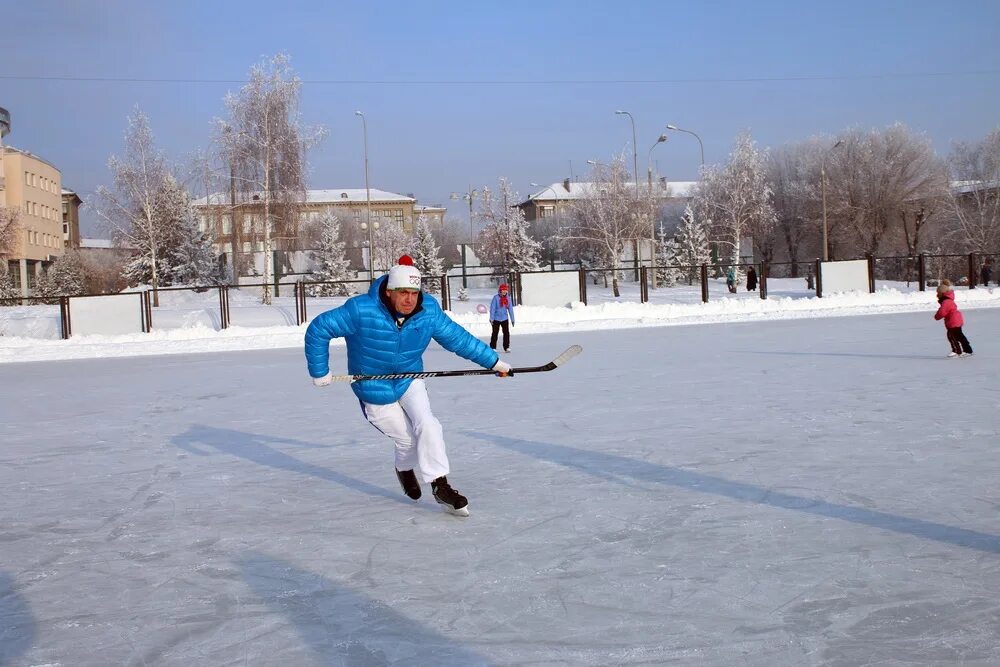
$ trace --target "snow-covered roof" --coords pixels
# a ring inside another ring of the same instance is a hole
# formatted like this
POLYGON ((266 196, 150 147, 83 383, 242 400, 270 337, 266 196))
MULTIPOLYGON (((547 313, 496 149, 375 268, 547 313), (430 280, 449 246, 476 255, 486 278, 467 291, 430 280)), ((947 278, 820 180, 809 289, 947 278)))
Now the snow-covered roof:
MULTIPOLYGON (((595 182, 568 182, 569 189, 566 188, 566 182, 562 181, 543 188, 528 197, 524 204, 537 200, 546 201, 570 201, 593 196, 595 182)), ((699 182, 681 181, 674 182, 666 181, 667 192, 664 192, 664 186, 662 182, 654 183, 654 192, 661 197, 666 196, 678 198, 691 198, 699 182)), ((641 181, 639 185, 640 191, 645 191, 647 184, 641 181)), ((635 185, 630 182, 626 186, 631 188, 635 185)))
MULTIPOLYGON (((365 203, 369 200, 366 188, 342 188, 338 189, 306 190, 306 204, 365 203)), ((372 188, 370 197, 373 203, 401 202, 416 202, 415 198, 400 194, 372 188)), ((215 205, 228 203, 230 197, 229 193, 212 193, 208 198, 204 197, 192 201, 192 206, 203 206, 209 202, 215 205)))
POLYGON ((94 239, 82 238, 80 242, 80 248, 101 249, 109 249, 114 248, 113 242, 109 239, 94 239))
POLYGON ((421 205, 414 205, 414 211, 419 214, 419 213, 436 212, 445 212, 447 209, 444 207, 439 206, 421 205))
POLYGON ((986 182, 978 180, 959 180, 950 182, 952 192, 962 194, 984 190, 1000 189, 1000 181, 986 182))

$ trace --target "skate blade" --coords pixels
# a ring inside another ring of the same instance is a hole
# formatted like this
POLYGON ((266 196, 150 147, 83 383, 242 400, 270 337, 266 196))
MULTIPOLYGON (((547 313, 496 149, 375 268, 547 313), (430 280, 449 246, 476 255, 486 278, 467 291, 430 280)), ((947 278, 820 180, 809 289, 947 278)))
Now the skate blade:
POLYGON ((467 506, 462 508, 456 509, 446 504, 442 504, 444 511, 448 513, 456 516, 465 517, 469 517, 470 515, 469 511, 467 506))

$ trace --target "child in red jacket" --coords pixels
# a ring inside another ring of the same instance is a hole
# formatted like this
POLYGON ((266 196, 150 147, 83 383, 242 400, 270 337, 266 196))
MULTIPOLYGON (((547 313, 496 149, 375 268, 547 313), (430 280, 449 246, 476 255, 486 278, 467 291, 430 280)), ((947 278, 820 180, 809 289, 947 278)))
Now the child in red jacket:
POLYGON ((949 280, 943 279, 937 290, 937 296, 940 306, 935 316, 936 320, 944 319, 948 340, 952 349, 948 357, 960 357, 973 355, 973 351, 968 340, 962 331, 964 320, 962 313, 958 310, 954 297, 954 291, 949 280))

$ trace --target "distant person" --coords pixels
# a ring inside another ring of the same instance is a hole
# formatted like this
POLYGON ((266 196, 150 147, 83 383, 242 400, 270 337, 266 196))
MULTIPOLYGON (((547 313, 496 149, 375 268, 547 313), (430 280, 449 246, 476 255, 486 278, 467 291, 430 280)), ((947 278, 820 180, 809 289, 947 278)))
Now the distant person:
POLYGON ((496 349, 498 334, 501 328, 503 332, 502 344, 504 352, 510 353, 510 327, 514 326, 514 306, 512 298, 509 294, 508 284, 499 284, 498 293, 493 297, 489 311, 492 330, 490 345, 491 349, 496 349))
MULTIPOLYGON (((987 288, 992 277, 992 261, 990 258, 986 258, 983 263, 980 273, 980 283, 987 288)), ((1000 285, 1000 280, 998 280, 998 285, 1000 285)))
POLYGON ((973 355, 973 351, 969 342, 962 330, 964 319, 962 313, 958 310, 951 282, 945 278, 937 288, 937 298, 940 305, 935 315, 936 320, 944 320, 948 340, 952 350, 947 357, 964 357, 973 355))
MULTIPOLYGON (((481 341, 444 314, 436 300, 421 290, 421 274, 405 254, 388 274, 374 281, 367 293, 348 299, 344 305, 320 314, 310 324, 305 335, 305 353, 309 373, 317 387, 328 386, 332 380, 329 364, 331 338, 345 338, 348 372, 353 375, 385 375, 423 371, 422 356, 432 339, 445 349, 495 372, 500 377, 506 377, 512 369, 481 341)), ((454 515, 469 516, 468 500, 451 486, 447 478, 450 470, 441 424, 432 412, 424 381, 420 378, 360 380, 351 384, 366 419, 381 433, 394 442, 396 475, 406 496, 414 500, 421 498, 420 480, 430 485, 434 499, 454 515)))
POLYGON ((726 277, 726 282, 729 293, 735 293, 737 292, 735 267, 730 267, 727 272, 726 277))
POLYGON ((747 273, 747 291, 750 292, 757 290, 757 274, 754 267, 750 266, 747 273))

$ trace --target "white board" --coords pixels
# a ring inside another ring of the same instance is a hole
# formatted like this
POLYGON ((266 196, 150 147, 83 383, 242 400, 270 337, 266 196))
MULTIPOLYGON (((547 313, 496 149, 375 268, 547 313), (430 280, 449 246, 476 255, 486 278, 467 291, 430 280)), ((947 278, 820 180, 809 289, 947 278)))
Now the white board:
POLYGON ((521 285, 521 301, 519 305, 532 306, 564 307, 580 301, 579 272, 549 272, 547 273, 525 273, 520 275, 521 285))
POLYGON ((142 293, 127 293, 114 295, 83 297, 69 297, 69 306, 71 335, 89 335, 94 334, 113 335, 143 332, 142 303, 142 293))
POLYGON ((868 293, 870 289, 867 260, 853 260, 849 261, 821 262, 822 294, 828 294, 858 291, 868 293))

